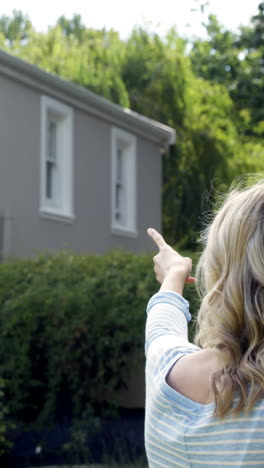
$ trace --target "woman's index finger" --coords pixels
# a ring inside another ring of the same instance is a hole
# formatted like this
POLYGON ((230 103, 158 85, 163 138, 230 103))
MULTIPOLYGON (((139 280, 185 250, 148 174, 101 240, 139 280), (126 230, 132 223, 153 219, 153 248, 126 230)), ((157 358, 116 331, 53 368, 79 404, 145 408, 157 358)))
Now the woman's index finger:
POLYGON ((148 235, 151 237, 158 247, 160 249, 165 246, 167 245, 164 239, 160 233, 154 229, 153 228, 149 228, 147 231, 148 235))

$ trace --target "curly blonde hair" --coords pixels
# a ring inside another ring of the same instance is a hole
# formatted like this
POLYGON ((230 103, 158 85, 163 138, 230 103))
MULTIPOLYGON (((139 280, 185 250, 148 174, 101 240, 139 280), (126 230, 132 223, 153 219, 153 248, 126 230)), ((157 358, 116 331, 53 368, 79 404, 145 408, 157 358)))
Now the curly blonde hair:
POLYGON ((197 267, 196 273, 198 290, 202 299, 197 318, 197 326, 195 342, 203 348, 213 348, 219 351, 224 358, 223 368, 212 376, 212 387, 214 392, 216 404, 215 415, 222 418, 228 414, 248 413, 260 398, 264 398, 264 174, 262 180, 247 188, 232 189, 210 224, 204 231, 202 237, 205 247, 197 267), (239 396, 238 402, 234 405, 234 396, 237 392, 239 396))

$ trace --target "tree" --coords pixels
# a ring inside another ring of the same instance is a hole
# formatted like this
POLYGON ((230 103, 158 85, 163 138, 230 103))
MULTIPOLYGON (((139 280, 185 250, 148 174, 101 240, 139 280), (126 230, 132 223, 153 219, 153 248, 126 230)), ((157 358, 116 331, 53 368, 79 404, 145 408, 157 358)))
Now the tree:
POLYGON ((186 50, 186 42, 177 36, 176 30, 171 30, 164 40, 139 28, 134 30, 127 43, 127 56, 124 68, 124 79, 132 107, 139 112, 174 127, 177 133, 177 144, 163 159, 163 224, 167 239, 171 242, 180 242, 186 246, 193 246, 200 226, 199 218, 201 213, 201 199, 205 190, 210 190, 211 180, 216 178, 227 183, 232 179, 234 166, 231 162, 237 153, 242 154, 235 122, 236 112, 228 91, 223 85, 209 82, 194 75, 190 58, 186 50))
POLYGON ((73 15, 72 19, 67 19, 64 15, 59 17, 56 24, 60 26, 64 34, 67 36, 73 35, 80 43, 82 42, 86 28, 84 24, 82 23, 81 16, 76 14, 74 15, 73 15))
MULTIPOLYGON (((108 31, 104 30, 97 31, 92 29, 84 29, 79 16, 75 15, 71 21, 61 16, 55 26, 50 27, 46 33, 39 33, 29 28, 25 41, 2 41, 2 48, 44 69, 50 73, 54 73, 79 84, 125 107, 129 106, 128 95, 123 82, 121 71, 125 57, 124 50, 124 44, 120 39, 118 33, 112 30, 108 31)), ((2 17, 0 20, 12 23, 13 18, 2 17)), ((22 38, 23 24, 21 24, 21 30, 18 36, 22 38)))
POLYGON ((260 3, 258 10, 258 14, 254 16, 251 21, 251 27, 245 27, 241 29, 241 35, 238 42, 243 51, 244 58, 242 62, 243 72, 237 86, 234 90, 233 97, 239 108, 248 109, 250 117, 247 130, 247 134, 256 136, 263 137, 264 133, 264 3, 260 3))
POLYGON ((207 31, 208 39, 204 40, 195 40, 192 46, 190 55, 194 72, 199 76, 207 80, 223 84, 230 90, 231 90, 239 75, 241 61, 239 57, 239 53, 240 51, 236 44, 237 38, 236 34, 225 29, 218 21, 215 15, 209 15, 208 19, 208 23, 204 25, 207 31))
POLYGON ((264 99, 263 95, 264 85, 264 3, 260 3, 258 10, 258 14, 252 17, 250 26, 240 28, 238 35, 228 31, 219 24, 215 16, 209 15, 208 22, 205 26, 208 34, 208 40, 195 40, 191 53, 191 58, 194 71, 199 76, 211 81, 224 84, 227 88, 234 103, 237 111, 237 122, 239 130, 243 135, 256 137, 254 138, 262 137, 264 133, 264 99))
POLYGON ((22 43, 28 39, 29 35, 32 30, 32 24, 27 15, 24 15, 21 11, 13 10, 13 17, 9 17, 5 15, 0 17, 0 33, 2 33, 8 45, 11 46, 16 42, 22 43))

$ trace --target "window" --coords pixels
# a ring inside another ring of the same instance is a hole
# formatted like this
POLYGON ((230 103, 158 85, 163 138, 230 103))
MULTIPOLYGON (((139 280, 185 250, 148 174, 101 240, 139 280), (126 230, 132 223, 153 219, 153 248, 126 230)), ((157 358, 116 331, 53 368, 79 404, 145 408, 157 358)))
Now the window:
POLYGON ((133 135, 123 130, 116 128, 112 128, 112 148, 111 193, 111 211, 112 217, 111 224, 113 232, 116 233, 135 235, 137 234, 136 217, 136 145, 136 137, 133 135))
POLYGON ((73 212, 73 135, 73 113, 71 108, 55 100, 42 95, 41 102, 41 200, 40 210, 42 214, 53 215, 60 218, 73 218, 73 212))

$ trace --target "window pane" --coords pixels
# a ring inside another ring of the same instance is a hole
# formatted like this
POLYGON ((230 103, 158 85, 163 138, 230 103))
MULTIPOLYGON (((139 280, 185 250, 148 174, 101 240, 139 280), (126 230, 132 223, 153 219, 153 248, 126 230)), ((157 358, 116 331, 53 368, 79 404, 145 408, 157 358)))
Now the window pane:
POLYGON ((56 132, 57 134, 56 122, 52 120, 49 120, 48 127, 48 149, 47 154, 48 152, 48 158, 54 160, 55 162, 56 158, 57 147, 56 142, 57 137, 56 132))
POLYGON ((120 207, 120 184, 117 183, 116 186, 116 191, 115 195, 116 195, 115 205, 116 211, 119 211, 120 207))
POLYGON ((46 196, 47 198, 52 199, 53 197, 53 192, 54 186, 53 188, 54 180, 54 172, 55 166, 54 168, 54 163, 47 161, 46 164, 46 196))
POLYGON ((120 148, 118 148, 117 151, 117 181, 121 183, 122 181, 123 183, 123 150, 120 148))
POLYGON ((123 216, 123 206, 124 196, 124 192, 122 184, 118 183, 116 184, 115 197, 116 195, 115 201, 116 205, 115 206, 115 217, 117 221, 122 222, 123 216))
POLYGON ((116 154, 116 173, 115 196, 115 219, 119 224, 124 225, 125 223, 125 215, 124 211, 125 205, 125 184, 124 186, 125 180, 124 181, 125 173, 124 175, 125 167, 125 163, 124 156, 125 158, 124 150, 118 146, 116 154))

